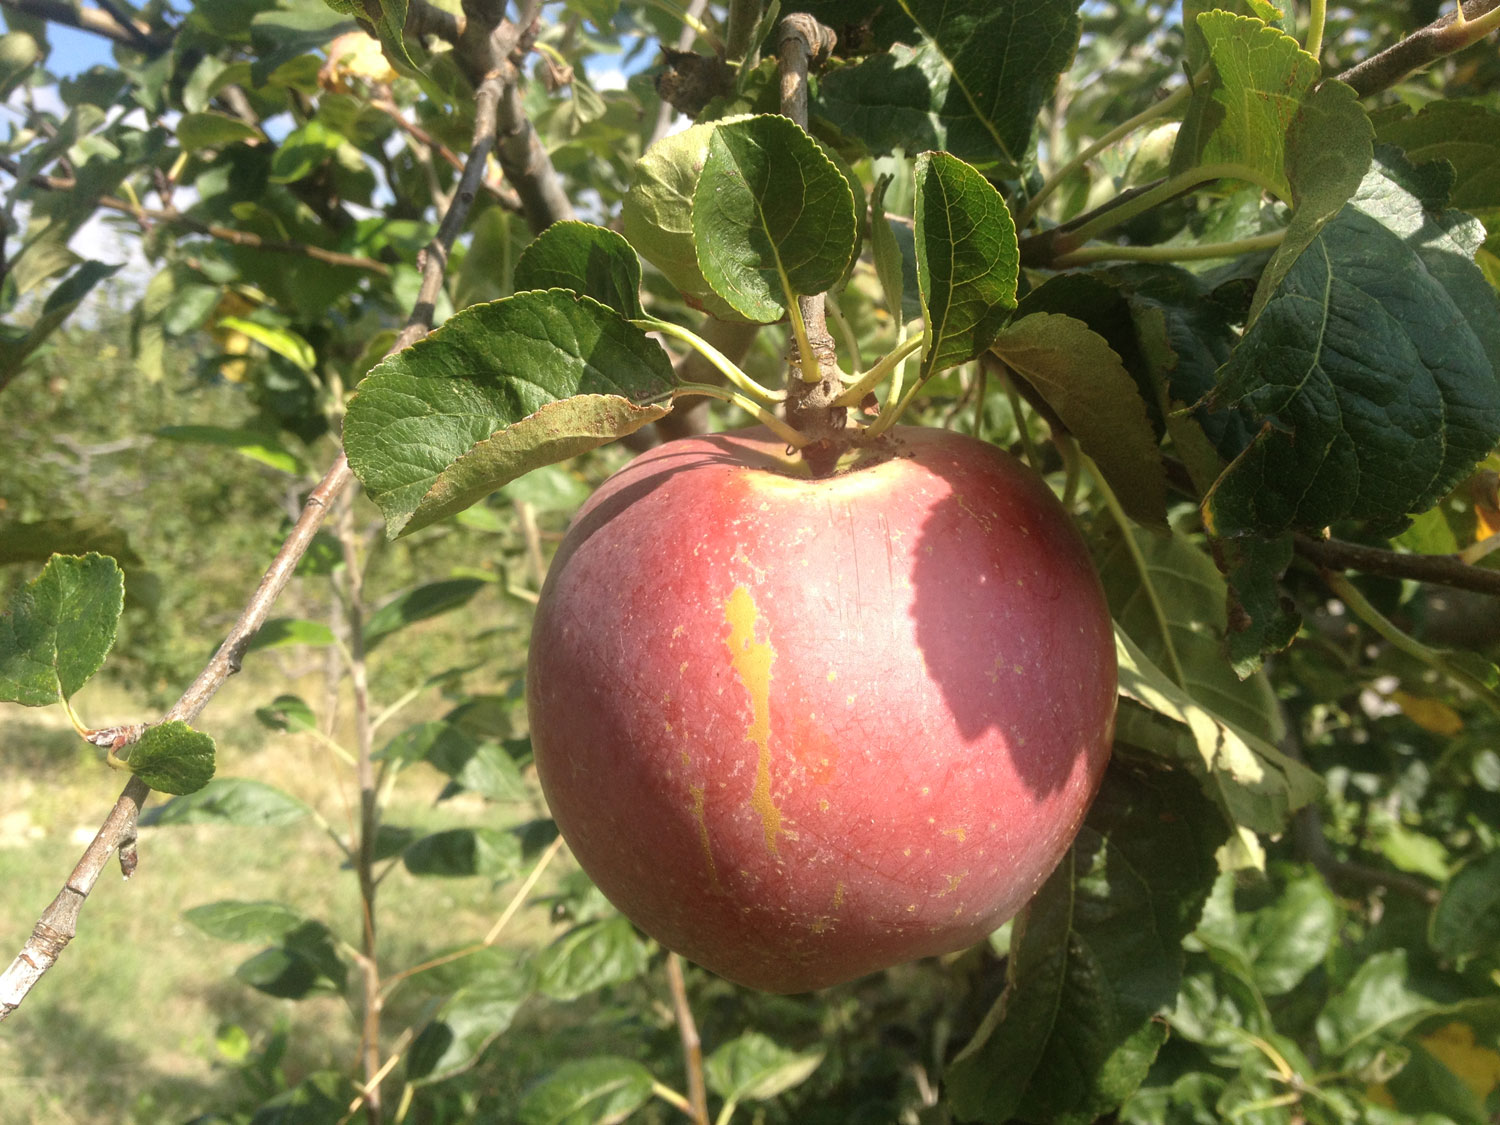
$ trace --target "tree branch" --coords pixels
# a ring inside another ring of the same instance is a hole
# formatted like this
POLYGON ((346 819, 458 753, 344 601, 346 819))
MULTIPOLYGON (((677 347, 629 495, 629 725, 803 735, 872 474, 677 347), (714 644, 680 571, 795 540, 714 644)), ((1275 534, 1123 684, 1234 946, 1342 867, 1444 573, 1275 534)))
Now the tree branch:
MULTIPOLYGON (((385 99, 375 99, 369 103, 371 107, 384 113, 399 127, 420 144, 425 146, 453 168, 462 172, 466 162, 451 149, 414 122, 408 120, 396 104, 385 99)), ((492 195, 502 207, 509 211, 518 213, 522 210, 519 197, 505 183, 484 177, 480 186, 492 195)))
MULTIPOLYGON (((0 978, 0 1022, 15 1010, 75 936, 81 908, 114 851, 119 851, 122 871, 128 879, 136 867, 137 816, 151 790, 133 776, 58 896, 44 912, 23 949, 0 978)), ((262 578, 256 590, 214 656, 161 721, 194 721, 232 673, 238 672, 249 643, 262 626, 337 497, 354 479, 342 451, 307 499, 298 520, 262 578)), ((454 240, 466 221, 494 141, 494 107, 498 94, 499 75, 480 88, 476 97, 475 144, 437 235, 425 254, 423 283, 409 320, 388 354, 394 354, 430 330, 434 303, 454 240)))
MULTIPOLYGON (((236 245, 272 252, 305 256, 332 265, 356 269, 388 277, 391 271, 387 264, 373 259, 329 250, 308 244, 265 238, 250 232, 204 222, 173 209, 155 209, 142 207, 105 194, 97 200, 98 206, 134 217, 144 228, 155 222, 174 226, 236 245)), ((45 190, 67 192, 75 190, 77 185, 74 178, 36 174, 29 178, 32 184, 45 190)), ((0 157, 0 170, 14 176, 18 175, 18 166, 10 158, 0 157)))
POLYGON ((1500 571, 1468 564, 1455 555, 1422 555, 1405 553, 1332 539, 1320 539, 1300 534, 1295 537, 1296 552, 1321 567, 1332 570, 1352 570, 1446 586, 1500 597, 1500 571))
POLYGON ((154 57, 171 48, 170 38, 164 40, 153 35, 151 27, 137 20, 121 19, 106 7, 73 6, 64 0, 0 0, 0 8, 6 8, 54 23, 90 33, 112 40, 154 57))
POLYGON ((1351 86, 1360 97, 1366 97, 1389 88, 1411 73, 1475 43, 1500 26, 1500 16, 1491 14, 1500 11, 1500 0, 1469 0, 1462 4, 1463 19, 1455 8, 1402 40, 1338 74, 1337 80, 1351 86))

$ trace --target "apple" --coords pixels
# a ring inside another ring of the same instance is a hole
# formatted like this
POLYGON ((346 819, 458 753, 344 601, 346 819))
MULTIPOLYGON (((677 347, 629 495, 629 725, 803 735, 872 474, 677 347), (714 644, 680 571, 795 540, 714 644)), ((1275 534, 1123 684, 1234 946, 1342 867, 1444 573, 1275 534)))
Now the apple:
POLYGON ((1108 761, 1115 707, 1116 665, 1110 614, 1084 544, 1061 505, 1038 476, 992 445, 941 430, 896 427, 830 476, 818 480, 764 428, 675 441, 646 452, 608 480, 580 511, 553 561, 537 607, 528 668, 528 705, 537 772, 556 822, 582 867, 617 908, 663 945, 734 982, 783 994, 827 987, 907 960, 954 951, 981 940, 1023 906, 1069 847, 1108 761))

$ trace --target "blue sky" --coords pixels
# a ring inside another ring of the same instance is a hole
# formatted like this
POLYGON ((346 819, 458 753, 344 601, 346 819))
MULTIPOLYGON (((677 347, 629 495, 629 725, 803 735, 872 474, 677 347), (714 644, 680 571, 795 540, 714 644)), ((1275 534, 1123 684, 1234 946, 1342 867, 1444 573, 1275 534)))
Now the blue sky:
POLYGON ((85 71, 97 64, 113 65, 110 42, 102 37, 53 24, 48 27, 47 37, 52 46, 47 68, 60 76, 72 76, 85 71))

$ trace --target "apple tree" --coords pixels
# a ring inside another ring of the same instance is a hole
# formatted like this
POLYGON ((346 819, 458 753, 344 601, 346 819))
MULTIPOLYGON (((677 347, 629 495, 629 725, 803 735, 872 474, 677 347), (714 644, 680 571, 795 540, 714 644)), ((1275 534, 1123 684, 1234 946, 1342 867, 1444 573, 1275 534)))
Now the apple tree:
POLYGON ((170 550, 144 562, 96 522, 62 517, 88 498, 0 492, 7 609, 0 621, 0 700, 58 707, 103 761, 129 775, 102 828, 0 982, 0 1018, 24 1035, 17 1009, 60 957, 107 862, 117 855, 134 893, 224 939, 262 946, 237 975, 270 996, 346 999, 359 1045, 344 1065, 289 1082, 269 1057, 258 1096, 225 1120, 1487 1122, 1500 1112, 1500 3, 200 0, 190 5, 1 0, 0 85, 10 115, 0 288, 0 416, 27 399, 96 295, 137 276, 128 336, 138 379, 237 387, 244 415, 209 426, 161 419, 149 440, 212 447, 227 478, 249 464, 282 474, 293 508, 214 656, 182 667, 162 707, 95 727, 72 701, 110 661, 136 571, 174 580, 170 550), (151 887, 149 847, 179 825, 316 821, 358 889, 359 915, 314 916, 278 901, 187 902, 151 887), (256 777, 215 772, 214 712, 222 685, 271 647, 322 646, 343 726, 288 691, 260 711, 265 725, 327 747, 356 795, 346 825, 256 777), (885 946, 837 915, 855 872, 899 884, 921 842, 932 730, 959 733, 930 782, 976 796, 971 821, 938 822, 931 838, 953 848, 913 912, 966 907, 958 888, 1000 837, 978 822, 1023 823, 1045 860, 978 906, 960 942, 885 946), (502 604, 523 634, 538 611, 531 684, 508 657, 423 676, 403 664, 414 628, 502 604), (434 933, 394 964, 385 939, 403 880, 480 875, 497 889, 486 932, 434 933), (795 915, 779 842, 810 834, 823 784, 857 759, 880 762, 839 797, 866 819, 824 831, 842 840, 821 885, 830 908, 795 915), (935 506, 904 525, 922 487, 991 537, 1025 537, 1021 507, 973 481, 1003 463, 1060 516, 1030 556, 989 545, 946 554, 935 506), (850 969, 809 977, 748 974, 799 995, 775 999, 685 963, 734 965, 732 918, 749 917, 772 960, 819 950, 850 969), (420 831, 388 818, 393 791, 419 768, 488 803, 485 821, 420 831), (744 469, 721 493, 673 492, 672 475, 618 477, 563 531, 587 491, 643 449, 638 465, 727 456, 744 469), (719 726, 739 756, 713 774, 675 776, 678 749, 646 726, 693 732, 679 755, 706 748, 719 726), (874 463, 923 463, 919 448, 965 449, 936 482, 898 474, 877 489, 874 463), (272 615, 288 584, 324 591, 333 623, 272 615), (728 552, 742 576, 698 605, 696 555, 728 552), (68 67, 59 28, 110 47, 108 62, 68 67), (99 223, 134 248, 125 264, 79 252, 99 223), (588 597, 555 592, 591 536, 588 597), (1092 743, 1065 813, 1042 799, 1092 743), (847 619, 901 623, 911 637, 886 649, 847 619), (613 540, 600 531, 656 493, 648 522, 613 540), (545 937, 511 940, 521 912, 548 905, 545 937), (1097 626, 1103 655, 1081 659, 1058 639, 1097 626), (783 492, 819 497, 776 526, 783 492), (819 725, 855 679, 847 724, 819 725))

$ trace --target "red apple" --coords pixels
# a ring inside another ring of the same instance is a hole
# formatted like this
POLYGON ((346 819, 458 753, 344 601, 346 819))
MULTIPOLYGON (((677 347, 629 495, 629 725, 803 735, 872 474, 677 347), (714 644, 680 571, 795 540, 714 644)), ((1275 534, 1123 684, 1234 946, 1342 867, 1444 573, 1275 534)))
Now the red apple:
POLYGON ((554 560, 537 609, 528 670, 528 702, 537 769, 556 822, 583 868, 621 911, 665 946, 736 982, 774 992, 797 992, 836 984, 905 960, 957 950, 982 939, 1026 903, 1069 846, 1108 761, 1117 687, 1110 615, 1084 545, 1064 510, 1039 477, 991 445, 936 429, 896 428, 832 477, 816 479, 764 428, 674 441, 644 454, 610 479, 583 507, 554 560))

